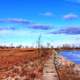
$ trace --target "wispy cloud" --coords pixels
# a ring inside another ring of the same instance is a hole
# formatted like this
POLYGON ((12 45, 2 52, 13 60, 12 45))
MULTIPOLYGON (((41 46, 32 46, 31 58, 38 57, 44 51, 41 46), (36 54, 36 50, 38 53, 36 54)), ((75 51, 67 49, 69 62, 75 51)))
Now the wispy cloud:
POLYGON ((67 27, 69 28, 60 29, 57 31, 50 32, 50 34, 67 34, 72 35, 76 35, 80 34, 80 27, 67 27))
POLYGON ((33 24, 33 25, 28 28, 30 28, 36 30, 48 30, 52 29, 52 27, 48 25, 37 24, 33 24))
POLYGON ((10 18, 6 19, 0 19, 0 23, 3 22, 8 22, 21 24, 31 24, 31 21, 24 19, 13 18, 10 18))
POLYGON ((51 12, 44 12, 42 13, 39 14, 43 16, 48 16, 49 17, 55 15, 51 12))
POLYGON ((79 16, 78 15, 73 13, 70 13, 63 16, 63 18, 67 20, 70 20, 79 18, 79 16))
MULTIPOLYGON (((27 29, 40 30, 49 30, 53 28, 49 25, 44 24, 40 24, 34 23, 28 20, 24 19, 13 18, 9 18, 7 19, 0 19, 0 23, 9 23, 7 22, 14 24, 12 23, 23 24, 26 24, 26 27, 25 26, 25 25, 21 26, 23 25, 20 26, 24 27, 25 27, 25 29, 29 28, 27 29)), ((19 29, 17 27, 13 26, 14 27, 10 26, 0 26, 0 31, 7 30, 7 31, 10 30, 14 30, 19 29)), ((18 24, 18 26, 19 26, 19 25, 18 24)))
POLYGON ((8 27, 4 26, 0 26, 0 31, 9 30, 16 30, 16 28, 11 26, 6 26, 8 27))

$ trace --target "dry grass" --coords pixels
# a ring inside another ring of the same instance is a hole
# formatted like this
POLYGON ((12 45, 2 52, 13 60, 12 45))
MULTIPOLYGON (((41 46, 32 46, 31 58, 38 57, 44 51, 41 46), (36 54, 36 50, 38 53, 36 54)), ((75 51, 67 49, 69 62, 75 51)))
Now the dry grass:
MULTIPOLYGON (((69 61, 65 60, 63 65, 59 65, 57 67, 57 71, 59 74, 60 80, 80 80, 80 65, 79 64, 75 64, 69 61)), ((64 62, 62 60, 61 64, 64 62)))
MULTIPOLYGON (((43 48, 39 50, 41 51, 37 51, 40 49, 32 48, 9 48, 7 49, 0 49, 0 80, 34 80, 36 77, 36 80, 42 80, 43 70, 44 64, 50 55, 51 55, 52 51, 53 50, 46 48, 48 49, 43 48), (39 52, 41 53, 38 53, 39 52)), ((57 69, 57 70, 59 74, 60 80, 80 80, 80 72, 78 70, 74 71, 74 69, 75 65, 65 65, 61 67, 59 66, 57 69)))
POLYGON ((15 80, 17 79, 22 80, 33 80, 35 77, 36 79, 37 80, 39 79, 42 80, 41 77, 43 70, 43 66, 45 62, 45 59, 46 61, 49 54, 49 52, 45 50, 43 50, 43 52, 41 50, 39 55, 38 50, 39 49, 34 48, 36 49, 32 48, 22 48, 24 49, 20 48, 12 48, 14 49, 9 48, 7 49, 0 49, 0 80, 5 80, 6 78, 6 80, 10 78, 10 80, 12 80, 13 77, 14 79, 15 80), (41 53, 43 53, 44 51, 44 54, 41 53))

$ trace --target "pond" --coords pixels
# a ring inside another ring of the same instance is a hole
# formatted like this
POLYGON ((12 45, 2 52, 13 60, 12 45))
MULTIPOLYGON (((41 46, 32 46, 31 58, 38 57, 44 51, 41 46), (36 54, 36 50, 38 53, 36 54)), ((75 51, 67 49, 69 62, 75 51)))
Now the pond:
POLYGON ((77 64, 80 64, 80 50, 66 50, 64 51, 60 51, 59 55, 60 55, 71 61, 72 61, 77 64))

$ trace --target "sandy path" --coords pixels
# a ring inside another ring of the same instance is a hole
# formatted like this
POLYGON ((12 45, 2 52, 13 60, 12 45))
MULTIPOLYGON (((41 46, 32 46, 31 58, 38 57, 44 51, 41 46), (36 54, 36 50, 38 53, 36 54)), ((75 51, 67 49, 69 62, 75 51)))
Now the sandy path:
POLYGON ((54 55, 53 53, 51 57, 50 55, 50 57, 46 62, 44 66, 43 73, 43 80, 59 80, 58 77, 55 67, 54 63, 53 65, 54 61, 54 55))

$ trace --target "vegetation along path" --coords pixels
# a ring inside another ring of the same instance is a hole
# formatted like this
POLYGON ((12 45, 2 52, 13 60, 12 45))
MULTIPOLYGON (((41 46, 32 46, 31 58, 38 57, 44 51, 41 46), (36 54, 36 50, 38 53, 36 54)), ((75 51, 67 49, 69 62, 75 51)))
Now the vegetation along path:
POLYGON ((55 51, 53 51, 54 54, 51 55, 44 65, 43 74, 43 80, 59 80, 57 72, 55 67, 54 60, 55 62, 54 58, 55 60, 55 51))

